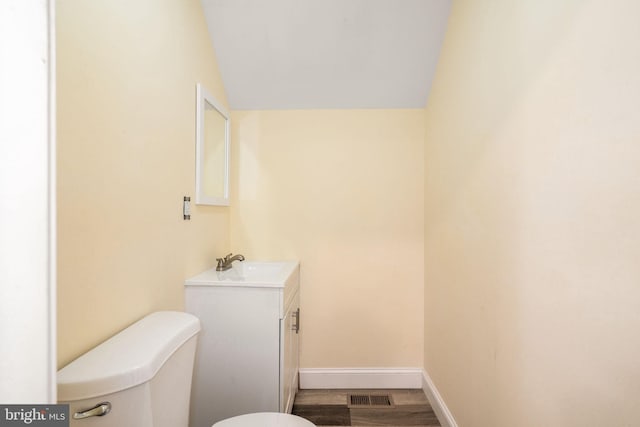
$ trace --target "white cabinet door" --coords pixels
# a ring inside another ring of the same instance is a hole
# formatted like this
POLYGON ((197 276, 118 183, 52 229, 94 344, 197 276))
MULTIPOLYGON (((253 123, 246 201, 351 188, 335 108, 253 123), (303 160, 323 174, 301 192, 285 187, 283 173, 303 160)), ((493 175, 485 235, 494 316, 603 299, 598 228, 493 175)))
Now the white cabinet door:
POLYGON ((281 385, 280 412, 291 413, 294 399, 298 389, 299 351, 299 327, 300 323, 299 292, 296 292, 286 311, 281 323, 281 370, 281 385))

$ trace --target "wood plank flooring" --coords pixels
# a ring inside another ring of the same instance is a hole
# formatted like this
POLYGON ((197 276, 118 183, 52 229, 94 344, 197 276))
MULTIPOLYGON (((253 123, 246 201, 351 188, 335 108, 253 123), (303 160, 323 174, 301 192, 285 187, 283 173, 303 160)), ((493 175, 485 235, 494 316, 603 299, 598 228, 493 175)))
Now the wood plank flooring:
POLYGON ((362 390, 341 390, 300 390, 296 396, 292 413, 307 419, 318 426, 396 426, 435 427, 441 425, 422 390, 418 389, 362 390), (349 407, 348 394, 390 394, 394 407, 349 407))

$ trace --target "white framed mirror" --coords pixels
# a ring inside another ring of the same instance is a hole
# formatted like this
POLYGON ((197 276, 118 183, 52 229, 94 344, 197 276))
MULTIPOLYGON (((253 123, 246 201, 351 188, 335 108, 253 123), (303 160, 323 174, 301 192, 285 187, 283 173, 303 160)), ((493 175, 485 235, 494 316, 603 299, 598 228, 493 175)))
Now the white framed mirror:
POLYGON ((225 108, 213 98, 210 94, 202 85, 197 83, 196 165, 196 204, 229 206, 229 153, 230 149, 229 120, 229 115, 225 108))

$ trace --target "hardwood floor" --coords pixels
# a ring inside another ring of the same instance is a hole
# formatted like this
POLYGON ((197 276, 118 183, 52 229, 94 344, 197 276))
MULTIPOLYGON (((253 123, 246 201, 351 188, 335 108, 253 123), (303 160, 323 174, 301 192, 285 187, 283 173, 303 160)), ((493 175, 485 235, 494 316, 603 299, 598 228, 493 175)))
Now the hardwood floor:
POLYGON ((292 413, 307 419, 318 426, 401 426, 432 427, 441 426, 422 390, 417 389, 363 390, 342 390, 300 390, 296 396, 292 413), (389 394, 392 406, 373 406, 365 404, 357 405, 349 405, 349 398, 351 394, 378 396, 389 394))

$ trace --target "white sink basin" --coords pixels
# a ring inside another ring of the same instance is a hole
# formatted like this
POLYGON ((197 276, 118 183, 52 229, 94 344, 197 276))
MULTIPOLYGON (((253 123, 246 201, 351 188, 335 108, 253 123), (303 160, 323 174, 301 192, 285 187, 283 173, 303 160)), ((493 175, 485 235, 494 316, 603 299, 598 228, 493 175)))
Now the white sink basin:
POLYGON ((298 261, 272 261, 268 262, 254 261, 235 261, 231 269, 224 271, 216 271, 215 268, 206 271, 186 281, 186 286, 252 286, 275 287, 284 287, 288 279, 298 267, 298 261))

